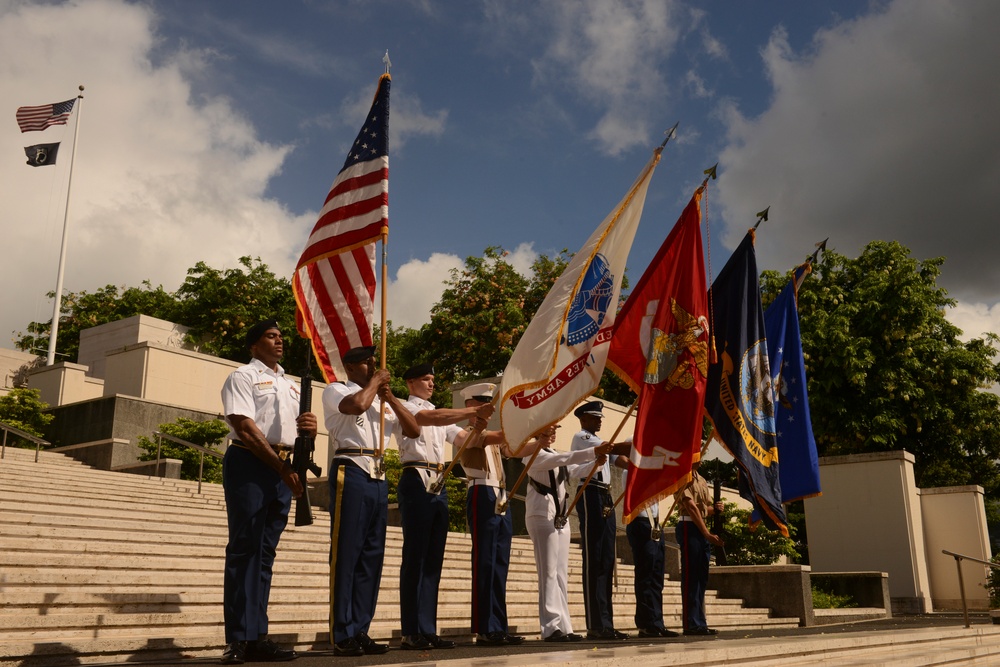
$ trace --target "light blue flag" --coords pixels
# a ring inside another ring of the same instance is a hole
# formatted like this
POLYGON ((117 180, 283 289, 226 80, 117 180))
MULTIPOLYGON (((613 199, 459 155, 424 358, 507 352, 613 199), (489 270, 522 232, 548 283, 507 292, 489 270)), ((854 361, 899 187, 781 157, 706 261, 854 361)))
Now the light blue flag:
POLYGON ((765 312, 764 317, 769 360, 775 394, 775 417, 777 442, 780 464, 779 472, 782 504, 821 494, 817 449, 812 429, 797 309, 797 287, 809 270, 809 264, 804 264, 796 269, 795 276, 765 312))

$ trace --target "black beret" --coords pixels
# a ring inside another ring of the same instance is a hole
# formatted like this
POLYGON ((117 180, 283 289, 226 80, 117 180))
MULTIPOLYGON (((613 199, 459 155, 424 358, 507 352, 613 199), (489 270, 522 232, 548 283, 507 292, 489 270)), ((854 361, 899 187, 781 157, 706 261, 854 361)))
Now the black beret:
POLYGON ((274 319, 269 319, 256 324, 247 331, 245 337, 245 343, 247 348, 251 347, 262 338, 265 332, 271 329, 279 329, 278 322, 274 319))
POLYGON ((349 363, 357 363, 368 359, 374 356, 376 348, 375 346, 363 346, 350 349, 342 356, 342 362, 346 364, 349 363))
POLYGON ((403 373, 402 377, 404 380, 408 380, 422 377, 426 375, 433 375, 434 373, 433 365, 430 363, 423 363, 412 366, 403 373))
POLYGON ((603 402, 594 400, 596 401, 590 401, 581 405, 574 410, 574 415, 579 418, 585 415, 591 415, 599 417, 603 417, 603 402))

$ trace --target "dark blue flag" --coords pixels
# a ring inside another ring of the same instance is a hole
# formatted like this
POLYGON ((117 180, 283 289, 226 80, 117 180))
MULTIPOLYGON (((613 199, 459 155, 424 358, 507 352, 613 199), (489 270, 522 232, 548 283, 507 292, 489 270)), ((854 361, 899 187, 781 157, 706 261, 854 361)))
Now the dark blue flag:
POLYGON ((48 144, 41 144, 25 147, 25 153, 28 159, 27 164, 34 167, 53 165, 56 163, 56 159, 59 147, 59 142, 48 144))
POLYGON ((768 308, 764 315, 771 374, 776 397, 775 412, 777 445, 780 458, 780 478, 782 502, 787 503, 821 494, 817 448, 812 429, 797 309, 797 287, 811 269, 808 263, 796 268, 795 276, 768 308))
POLYGON ((753 505, 756 515, 770 528, 789 535, 781 499, 774 411, 774 395, 768 357, 754 246, 754 233, 751 229, 715 280, 710 293, 711 327, 716 358, 709 368, 705 404, 705 409, 715 428, 715 436, 734 457, 740 473, 740 494, 753 505))

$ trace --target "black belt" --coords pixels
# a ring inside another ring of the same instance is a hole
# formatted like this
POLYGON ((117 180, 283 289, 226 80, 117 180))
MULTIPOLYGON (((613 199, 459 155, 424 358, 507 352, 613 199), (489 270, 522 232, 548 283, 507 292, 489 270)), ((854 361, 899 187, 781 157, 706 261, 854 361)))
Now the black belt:
MULTIPOLYGON (((282 460, 287 460, 292 453, 294 448, 293 446, 279 444, 274 444, 268 443, 277 456, 282 460)), ((251 451, 251 448, 240 440, 234 439, 230 443, 236 447, 251 451)))
POLYGON ((431 470, 439 472, 443 471, 445 468, 445 463, 433 463, 425 461, 408 461, 402 463, 402 468, 405 469, 409 468, 416 469, 422 469, 431 470))
POLYGON ((349 455, 350 456, 375 456, 377 452, 375 449, 359 448, 340 448, 335 451, 335 456, 349 455))
POLYGON ((593 488, 605 491, 610 491, 610 485, 602 482, 592 480, 588 483, 586 488, 593 488))

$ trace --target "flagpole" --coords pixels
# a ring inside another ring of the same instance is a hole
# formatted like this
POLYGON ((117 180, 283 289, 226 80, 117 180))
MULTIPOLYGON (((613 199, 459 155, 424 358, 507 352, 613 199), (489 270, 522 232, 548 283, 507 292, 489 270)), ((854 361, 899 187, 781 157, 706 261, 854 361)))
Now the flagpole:
POLYGON ((78 138, 84 86, 79 86, 80 93, 77 99, 81 101, 76 106, 77 115, 74 133, 74 139, 70 165, 60 253, 54 302, 53 314, 46 365, 51 366, 55 363, 56 346, 61 305, 61 301, 68 236, 68 217, 70 205, 70 198, 77 143, 78 138))
MULTIPOLYGON (((576 495, 572 502, 565 508, 564 512, 561 516, 564 520, 568 516, 579 500, 587 486, 601 465, 598 458, 595 462, 590 472, 585 480, 579 487, 576 495)), ((637 396, 618 426, 610 441, 613 445, 639 402, 639 397, 637 396)), ((556 517, 557 520, 561 517, 556 517)))
MULTIPOLYGON (((433 494, 439 494, 448 475, 460 460, 462 454, 466 448, 478 442, 484 430, 474 426, 457 451, 448 465, 428 488, 429 492, 433 494)), ((500 396, 497 395, 491 400, 490 405, 494 405, 500 396)))
MULTIPOLYGON (((385 370, 387 366, 387 332, 386 328, 387 318, 387 297, 386 286, 388 277, 387 268, 387 249, 388 229, 386 225, 382 233, 382 259, 380 297, 381 301, 380 336, 380 370, 385 370)), ((386 408, 385 401, 380 401, 379 441, 375 452, 376 456, 375 461, 377 476, 381 477, 384 470, 383 458, 384 452, 385 412, 386 408)), ((388 54, 388 49, 382 59, 385 66, 385 75, 389 75, 391 65, 388 54)))
POLYGON ((524 481, 528 470, 534 462, 542 448, 541 446, 538 446, 532 454, 527 464, 526 464, 514 485, 508 493, 506 498, 499 508, 500 512, 498 513, 505 513, 509 504, 510 498, 514 497, 516 491, 524 481))

